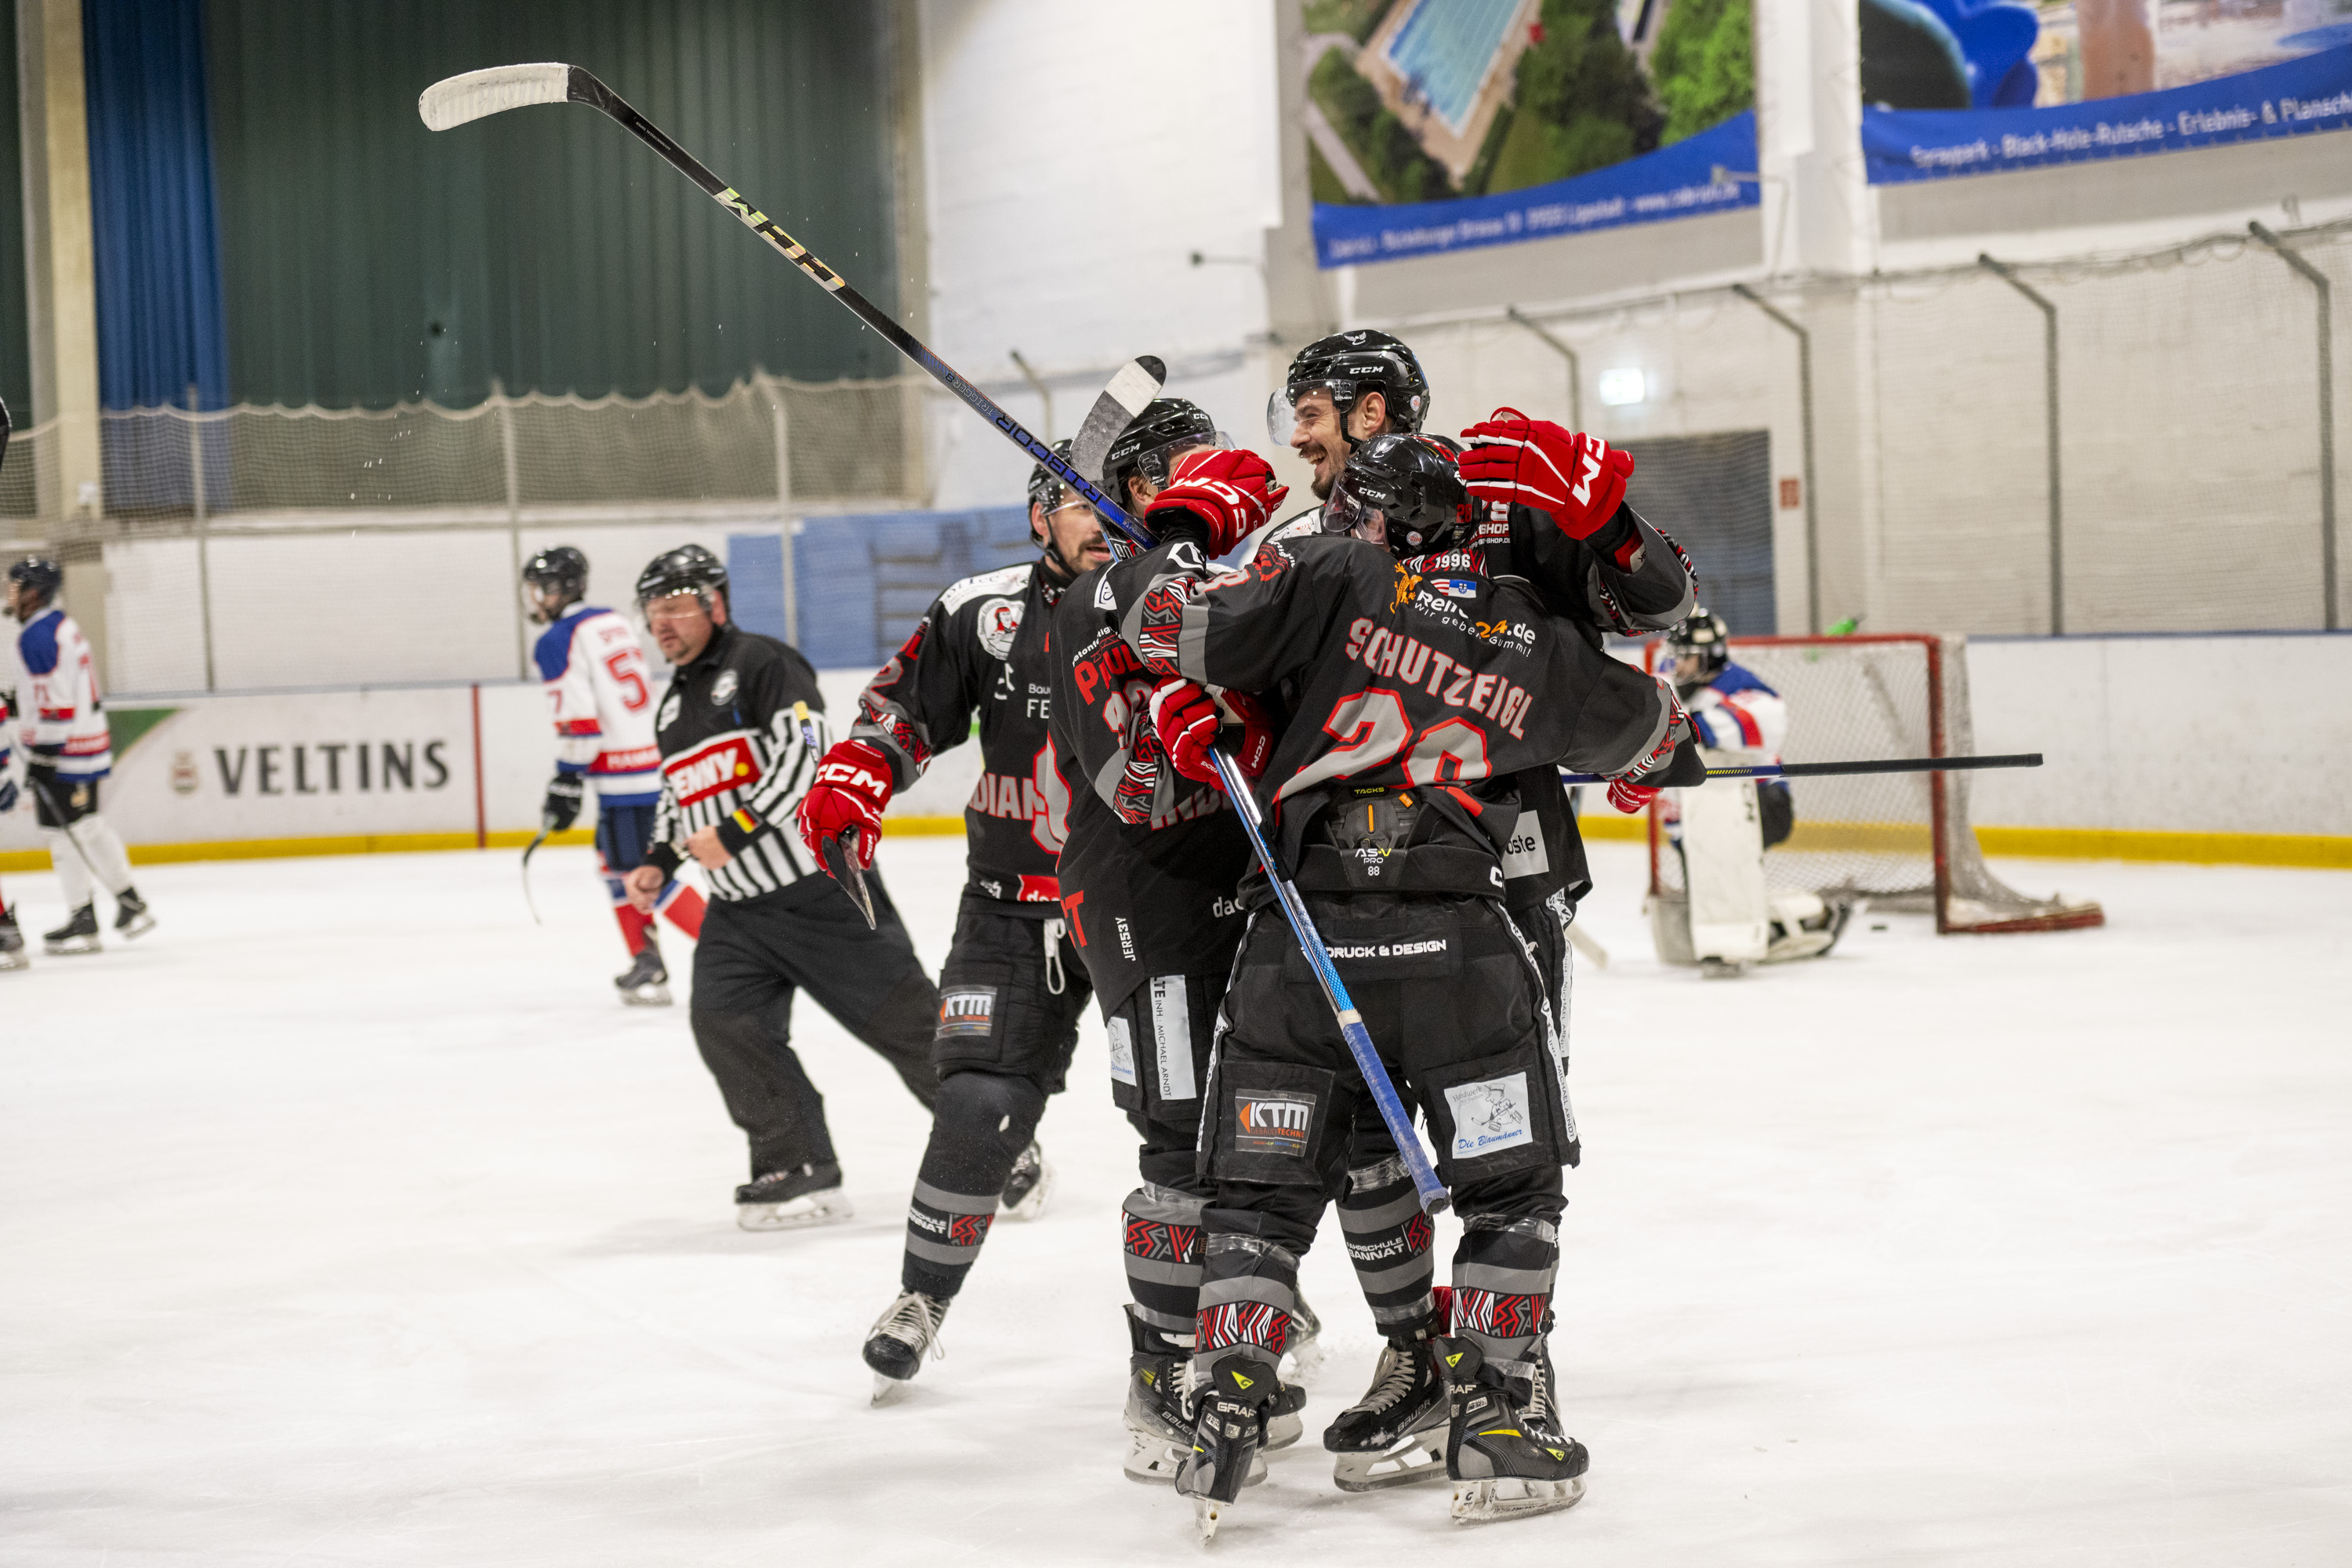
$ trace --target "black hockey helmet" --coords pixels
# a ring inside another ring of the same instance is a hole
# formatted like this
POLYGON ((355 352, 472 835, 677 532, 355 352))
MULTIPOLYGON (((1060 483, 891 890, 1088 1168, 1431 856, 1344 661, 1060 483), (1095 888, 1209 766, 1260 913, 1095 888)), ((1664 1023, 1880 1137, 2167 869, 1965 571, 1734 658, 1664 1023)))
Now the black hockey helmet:
MULTIPOLYGON (((1043 463, 1034 465, 1027 487, 1027 498, 1029 505, 1044 507, 1049 513, 1062 503, 1067 484, 1043 463)), ((1066 461, 1070 455, 1072 442, 1067 438, 1052 443, 1051 451, 1066 461)))
POLYGON ((1354 446, 1320 514, 1326 533, 1349 534, 1382 545, 1402 559, 1448 548, 1465 533, 1470 497, 1458 473, 1458 454, 1450 441, 1424 435, 1383 433, 1354 446))
POLYGON ((6 581, 16 587, 20 595, 28 593, 39 595, 44 604, 53 602, 62 584, 62 572, 58 563, 49 558, 29 554, 12 563, 7 568, 6 581))
MULTIPOLYGON (((589 569, 588 561, 581 551, 572 546, 557 546, 537 552, 521 568, 520 580, 535 592, 534 598, 554 595, 562 605, 568 605, 584 597, 589 569)), ((544 613, 535 601, 530 607, 535 617, 542 616, 544 613)))
POLYGON ((1677 663, 1675 677, 1678 693, 1685 695, 1711 682, 1728 664, 1728 629, 1722 617, 1703 606, 1697 606, 1687 618, 1666 633, 1664 642, 1668 656, 1677 663), (1696 675, 1686 679, 1680 673, 1680 661, 1690 657, 1700 660, 1696 675))
POLYGON ((1139 471, 1157 488, 1168 484, 1170 456, 1181 450, 1205 446, 1226 447, 1232 443, 1202 408, 1184 398, 1160 397, 1149 404, 1108 449, 1104 464, 1103 488, 1123 506, 1129 501, 1128 480, 1139 471))
POLYGON ((659 554, 640 573, 635 584, 636 602, 641 609, 651 601, 683 594, 694 594, 708 611, 711 606, 713 594, 724 595, 728 588, 728 574, 724 565, 709 550, 698 544, 687 544, 659 554))
POLYGON ((1288 447, 1296 423, 1296 405, 1302 397, 1318 389, 1329 392, 1344 434, 1346 417, 1362 395, 1376 390, 1383 395, 1390 433, 1420 431, 1430 406, 1430 384, 1412 350, 1393 334, 1370 328, 1331 334, 1302 347, 1289 365, 1284 387, 1271 395, 1267 408, 1268 434, 1277 446, 1288 447))

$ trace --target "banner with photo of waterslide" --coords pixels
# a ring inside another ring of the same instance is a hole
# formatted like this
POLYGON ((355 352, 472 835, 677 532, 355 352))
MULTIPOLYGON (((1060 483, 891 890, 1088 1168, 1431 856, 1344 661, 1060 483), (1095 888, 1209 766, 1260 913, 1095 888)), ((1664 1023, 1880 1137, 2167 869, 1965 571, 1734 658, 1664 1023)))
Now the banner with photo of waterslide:
POLYGON ((1304 80, 1300 131, 1307 142, 1318 263, 1328 268, 1561 236, 1757 204, 1751 0, 1305 0, 1306 47, 1292 68, 1304 80))
POLYGON ((2037 6, 2011 0, 1859 0, 1864 153, 1870 182, 1901 183, 2352 129, 2352 0, 2052 0, 2037 6))

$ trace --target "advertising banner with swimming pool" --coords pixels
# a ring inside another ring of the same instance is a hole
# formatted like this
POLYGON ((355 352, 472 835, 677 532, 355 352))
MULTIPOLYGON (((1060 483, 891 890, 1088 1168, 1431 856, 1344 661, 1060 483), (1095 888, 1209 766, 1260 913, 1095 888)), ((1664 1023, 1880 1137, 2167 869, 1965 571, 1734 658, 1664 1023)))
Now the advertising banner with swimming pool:
POLYGON ((1864 148, 1870 182, 1903 183, 2352 129, 2352 0, 2063 0, 2036 6, 2010 0, 1860 0, 1864 148))
POLYGON ((1331 268, 1678 218, 1758 203, 1750 0, 1305 0, 1306 50, 1293 62, 1305 82, 1300 133, 1306 138, 1319 265, 1331 268))

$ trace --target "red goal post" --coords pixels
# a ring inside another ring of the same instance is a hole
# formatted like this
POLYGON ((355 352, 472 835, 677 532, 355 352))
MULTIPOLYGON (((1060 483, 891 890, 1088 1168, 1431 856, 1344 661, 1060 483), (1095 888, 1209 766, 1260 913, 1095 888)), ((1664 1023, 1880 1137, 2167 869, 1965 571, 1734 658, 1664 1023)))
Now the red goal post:
MULTIPOLYGON (((2097 903, 2027 896, 1999 880, 1985 864, 1969 814, 1970 780, 1966 773, 1931 773, 1790 780, 1796 821, 1789 839, 1765 857, 1771 889, 1868 900, 1876 909, 1933 913, 1939 934, 2032 932, 2099 926, 2105 916, 2097 903)), ((1969 754, 1975 750, 1967 685, 1965 637, 1917 634, 1877 634, 1845 637, 1734 637, 1728 655, 1787 700, 1790 723, 1780 760, 1795 763, 1969 754)), ((1680 862, 1666 829, 1672 805, 1664 795, 1649 810, 1651 893, 1670 898, 1681 890, 1680 862)), ((1666 661, 1663 640, 1644 645, 1643 668, 1664 674, 1666 661)))

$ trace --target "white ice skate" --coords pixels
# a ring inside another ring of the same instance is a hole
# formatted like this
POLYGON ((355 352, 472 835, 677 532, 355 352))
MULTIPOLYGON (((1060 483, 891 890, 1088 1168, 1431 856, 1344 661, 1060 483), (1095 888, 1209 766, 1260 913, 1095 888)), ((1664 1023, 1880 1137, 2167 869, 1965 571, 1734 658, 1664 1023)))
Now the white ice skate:
POLYGON ((771 1173, 736 1189, 737 1222, 741 1228, 753 1231, 806 1228, 847 1222, 855 1214, 841 1183, 840 1166, 828 1163, 771 1173))

